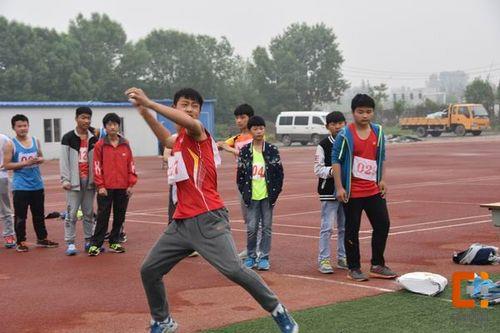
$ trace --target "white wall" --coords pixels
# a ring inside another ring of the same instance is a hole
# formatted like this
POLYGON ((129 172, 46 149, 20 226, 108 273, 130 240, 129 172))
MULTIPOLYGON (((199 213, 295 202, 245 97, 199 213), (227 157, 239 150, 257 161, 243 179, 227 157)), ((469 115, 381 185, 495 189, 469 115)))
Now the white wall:
MULTIPOLYGON (((40 140, 45 158, 50 159, 55 159, 59 158, 60 148, 60 142, 44 143, 44 119, 61 118, 61 137, 67 132, 75 127, 75 108, 66 107, 62 108, 16 108, 2 107, 0 110, 0 132, 10 137, 16 136, 11 127, 11 118, 16 114, 24 114, 29 118, 30 124, 30 134, 36 137, 40 140)), ((101 127, 104 115, 110 112, 114 112, 124 118, 125 136, 130 142, 134 156, 148 156, 157 155, 158 151, 156 138, 142 118, 134 108, 130 107, 92 107, 93 112, 92 123, 93 127, 101 127)))

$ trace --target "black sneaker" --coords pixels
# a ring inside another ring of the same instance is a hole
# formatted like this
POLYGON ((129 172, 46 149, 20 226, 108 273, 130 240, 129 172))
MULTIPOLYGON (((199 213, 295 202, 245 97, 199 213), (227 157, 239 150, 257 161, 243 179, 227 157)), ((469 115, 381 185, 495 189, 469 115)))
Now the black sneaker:
POLYGON ((363 281, 367 281, 368 279, 368 277, 359 269, 352 269, 354 270, 349 270, 347 277, 352 280, 360 282, 363 281))
POLYGON ((393 279, 397 277, 398 275, 389 268, 390 267, 379 265, 373 265, 375 266, 371 266, 370 272, 369 274, 371 277, 385 279, 393 279))
POLYGON ((29 250, 29 249, 25 242, 21 242, 16 245, 16 251, 19 252, 28 252, 29 250))
POLYGON ((127 236, 128 235, 124 232, 121 232, 119 236, 119 242, 122 243, 126 243, 128 239, 127 236))
POLYGON ((110 250, 111 252, 120 253, 124 253, 125 251, 125 249, 121 244, 117 243, 112 243, 114 244, 110 244, 110 250))
POLYGON ((37 240, 36 245, 39 247, 49 248, 53 248, 58 247, 59 244, 56 242, 51 241, 47 239, 43 239, 45 240, 37 240))
POLYGON ((88 255, 91 256, 97 256, 99 255, 101 251, 100 250, 97 246, 90 246, 88 250, 88 255))

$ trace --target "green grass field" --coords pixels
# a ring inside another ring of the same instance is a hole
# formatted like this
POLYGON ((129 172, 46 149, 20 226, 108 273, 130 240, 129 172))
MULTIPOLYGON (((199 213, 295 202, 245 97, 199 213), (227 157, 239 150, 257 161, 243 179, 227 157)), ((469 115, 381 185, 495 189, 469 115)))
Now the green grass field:
MULTIPOLYGON (((300 332, 304 333, 363 332, 369 333, 376 332, 393 333, 400 332, 416 332, 420 333, 429 332, 447 332, 451 333, 466 332, 488 333, 500 332, 500 305, 486 309, 482 309, 478 306, 473 309, 457 309, 452 307, 451 300, 451 287, 449 284, 445 291, 438 296, 434 297, 423 296, 404 291, 364 298, 354 301, 338 303, 332 305, 304 310, 292 313, 300 326, 300 332)), ((204 333, 271 333, 279 331, 270 317, 252 321, 245 322, 214 330, 209 330, 204 333)), ((492 280, 497 281, 500 276, 494 276, 492 280)), ((461 289, 465 293, 465 286, 461 289)))

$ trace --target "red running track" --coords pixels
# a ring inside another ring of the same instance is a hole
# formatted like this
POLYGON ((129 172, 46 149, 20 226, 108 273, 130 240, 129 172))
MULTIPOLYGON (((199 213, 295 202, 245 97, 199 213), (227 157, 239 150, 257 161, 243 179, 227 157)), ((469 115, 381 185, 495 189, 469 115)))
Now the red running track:
MULTIPOLYGON (((126 230, 129 236, 126 254, 105 253, 97 257, 89 257, 81 253, 75 257, 64 256, 64 245, 57 249, 33 249, 27 253, 17 253, 13 250, 0 249, 1 332, 107 332, 111 330, 125 332, 144 332, 149 320, 148 309, 140 281, 139 267, 148 250, 164 229, 166 224, 167 184, 159 158, 139 158, 136 163, 140 178, 127 215, 126 230)), ((452 251, 466 249, 473 241, 500 245, 500 228, 494 228, 488 211, 479 207, 480 203, 497 202, 500 197, 500 137, 480 137, 467 139, 392 145, 388 146, 387 172, 389 188, 388 198, 392 224, 386 255, 387 262, 396 272, 428 271, 450 276, 456 270, 477 271, 486 267, 455 266, 451 261, 452 251)), ((354 283, 346 279, 346 272, 338 270, 332 275, 321 275, 316 269, 319 226, 319 202, 315 193, 316 180, 312 171, 314 147, 292 147, 281 151, 285 169, 285 188, 275 210, 271 272, 260 273, 288 307, 296 310, 398 290, 395 281, 371 280, 365 283, 354 283)), ((191 258, 183 261, 165 278, 174 318, 179 322, 184 333, 193 332, 268 315, 244 291, 227 280, 200 258, 191 258)), ((226 155, 219 176, 219 188, 231 213, 234 238, 240 250, 245 246, 245 229, 241 218, 235 183, 235 165, 232 157, 226 155)), ((64 210, 64 194, 58 184, 58 161, 49 161, 43 167, 46 184, 46 212, 64 210)), ((368 221, 362 221, 362 267, 368 270, 370 255, 370 231, 368 221)), ((63 225, 60 219, 47 221, 50 238, 63 243, 63 225)), ((500 273, 500 266, 489 266, 487 272, 500 273)), ((28 241, 34 242, 34 233, 28 225, 28 241)), ((81 224, 77 236, 82 237, 81 224)))

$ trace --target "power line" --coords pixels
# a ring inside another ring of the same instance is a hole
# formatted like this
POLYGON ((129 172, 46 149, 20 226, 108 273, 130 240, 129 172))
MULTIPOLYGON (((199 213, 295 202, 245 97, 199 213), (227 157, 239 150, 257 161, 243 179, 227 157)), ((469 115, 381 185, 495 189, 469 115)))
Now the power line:
MULTIPOLYGON (((402 71, 382 70, 350 66, 343 66, 343 71, 359 74, 389 75, 392 76, 400 76, 416 78, 423 77, 421 78, 426 78, 433 74, 435 74, 438 72, 406 72, 402 71)), ((500 63, 483 66, 473 67, 461 70, 458 70, 470 75, 476 75, 478 74, 499 71, 500 67, 492 68, 494 66, 500 66, 500 63)))
MULTIPOLYGON (((400 79, 419 80, 423 80, 428 79, 431 75, 430 73, 417 75, 413 74, 399 74, 388 72, 370 72, 358 70, 343 69, 343 73, 347 76, 358 77, 362 77, 384 79, 400 79)), ((500 67, 490 69, 465 72, 465 74, 472 76, 489 73, 490 74, 497 72, 500 72, 500 67)))

